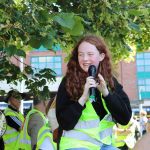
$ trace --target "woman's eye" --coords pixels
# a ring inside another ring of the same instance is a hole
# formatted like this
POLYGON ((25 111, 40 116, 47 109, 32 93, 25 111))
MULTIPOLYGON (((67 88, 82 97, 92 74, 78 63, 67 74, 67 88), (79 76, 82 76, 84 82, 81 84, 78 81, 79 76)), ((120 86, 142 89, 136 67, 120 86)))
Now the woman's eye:
POLYGON ((84 55, 82 54, 77 55, 80 56, 80 57, 84 55))

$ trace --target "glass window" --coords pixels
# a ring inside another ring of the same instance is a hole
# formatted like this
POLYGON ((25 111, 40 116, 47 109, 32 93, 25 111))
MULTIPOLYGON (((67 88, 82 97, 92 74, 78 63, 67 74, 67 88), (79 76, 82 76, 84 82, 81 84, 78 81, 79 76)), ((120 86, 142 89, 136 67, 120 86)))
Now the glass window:
POLYGON ((37 62, 38 61, 38 57, 32 57, 31 60, 31 62, 37 62))
POLYGON ((148 74, 150 74, 150 52, 145 52, 147 53, 139 53, 136 55, 137 61, 136 59, 137 69, 137 74, 138 80, 137 78, 138 82, 139 94, 142 96, 141 97, 141 98, 145 98, 145 94, 146 96, 146 98, 150 99, 150 79, 147 77, 149 77, 148 74), (138 76, 141 74, 142 74, 142 76, 138 76), (144 94, 141 94, 139 93, 143 93, 144 94))
POLYGON ((54 62, 54 57, 47 57, 47 62, 54 62))
POLYGON ((145 87, 147 92, 150 92, 150 86, 147 86, 145 87))
POLYGON ((145 65, 150 65, 150 60, 146 59, 145 60, 145 65))
POLYGON ((144 58, 150 58, 150 53, 144 53, 144 58))
POLYGON ((46 57, 39 57, 39 63, 42 62, 46 62, 46 57))
POLYGON ((61 56, 49 56, 43 57, 45 56, 39 57, 41 56, 37 57, 39 56, 35 57, 32 57, 31 60, 31 66, 35 68, 32 68, 36 71, 34 72, 38 72, 37 68, 38 70, 38 68, 40 69, 49 68, 55 71, 58 76, 61 76, 62 74, 62 61, 61 56))
POLYGON ((61 68, 61 63, 55 63, 55 68, 61 68))
POLYGON ((140 66, 144 65, 144 60, 137 60, 137 65, 140 66))
POLYGON ((39 68, 42 69, 46 68, 46 64, 44 63, 39 63, 39 68))
POLYGON ((55 62, 60 62, 61 61, 61 57, 55 57, 54 60, 55 58, 55 62))
POLYGON ((145 66, 145 72, 150 72, 150 66, 145 66))
POLYGON ((145 83, 144 79, 139 79, 138 81, 138 85, 144 85, 145 83))
POLYGON ((143 58, 143 53, 139 53, 136 55, 137 59, 139 58, 143 58))
POLYGON ((144 66, 137 66, 137 71, 140 72, 144 72, 144 66))
POLYGON ((55 68, 54 70, 59 77, 62 73, 61 69, 57 69, 55 68))
POLYGON ((45 67, 50 68, 54 68, 54 63, 47 63, 47 66, 45 67))
POLYGON ((146 79, 145 82, 146 80, 146 85, 150 85, 150 79, 146 79))
POLYGON ((30 65, 34 68, 38 68, 38 64, 37 63, 33 63, 30 65))

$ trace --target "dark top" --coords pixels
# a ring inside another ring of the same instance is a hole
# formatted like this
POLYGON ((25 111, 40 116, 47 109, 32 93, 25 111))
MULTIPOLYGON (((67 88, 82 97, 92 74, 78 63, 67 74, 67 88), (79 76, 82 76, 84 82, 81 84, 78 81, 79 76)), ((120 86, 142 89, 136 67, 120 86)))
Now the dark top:
MULTIPOLYGON (((18 132, 20 130, 22 123, 17 117, 11 116, 6 116, 6 120, 7 124, 8 125, 13 128, 17 130, 18 132)), ((18 110, 17 110, 9 105, 8 107, 12 110, 18 113, 19 113, 18 110)))
MULTIPOLYGON (((64 78, 61 83, 58 90, 56 102, 56 115, 60 128, 66 130, 70 130, 74 128, 78 121, 81 115, 83 110, 86 108, 86 103, 85 106, 81 106, 78 102, 70 100, 66 90, 65 85, 66 79, 64 78)), ((110 113, 111 113, 114 120, 116 122, 122 125, 127 125, 131 117, 132 112, 131 109, 129 99, 127 95, 123 90, 122 84, 121 86, 115 78, 114 79, 114 84, 115 88, 113 92, 109 92, 108 96, 104 97, 103 98, 110 113)), ((100 120, 103 119, 103 118, 106 114, 107 113, 103 106, 100 94, 100 93, 96 88, 96 102, 92 102, 93 107, 100 118, 100 120)))
POLYGON ((0 150, 4 150, 4 142, 2 137, 0 137, 0 150))

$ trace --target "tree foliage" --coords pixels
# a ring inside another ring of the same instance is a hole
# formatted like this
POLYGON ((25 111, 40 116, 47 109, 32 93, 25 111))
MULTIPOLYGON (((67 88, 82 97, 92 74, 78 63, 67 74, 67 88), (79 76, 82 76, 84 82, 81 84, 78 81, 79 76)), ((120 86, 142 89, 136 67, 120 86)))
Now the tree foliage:
POLYGON ((136 45, 138 51, 145 50, 149 48, 150 17, 150 5, 149 0, 126 0, 128 1, 120 0, 121 1, 115 0, 110 1, 108 0, 69 0, 65 1, 59 0, 0 0, 0 45, 1 49, 7 52, 9 56, 16 54, 20 56, 25 56, 24 51, 31 50, 31 47, 38 48, 42 45, 49 49, 52 49, 52 45, 59 43, 64 49, 69 45, 73 44, 78 38, 84 34, 89 33, 94 33, 103 36, 107 42, 113 55, 115 60, 119 60, 128 56, 129 51, 131 51, 130 45, 136 45))
MULTIPOLYGON (((56 81, 56 75, 54 71, 48 68, 43 69, 36 73, 33 72, 33 68, 27 65, 25 65, 23 72, 21 71, 20 70, 19 66, 14 65, 8 57, 3 53, 1 53, 0 62, 1 69, 0 70, 0 81, 4 81, 3 80, 7 81, 7 84, 12 84, 18 86, 16 85, 21 84, 22 81, 25 81, 26 88, 28 89, 28 95, 34 97, 32 96, 37 96, 43 100, 46 100, 50 98, 51 96, 50 90, 49 89, 47 83, 56 81)), ((5 91, 1 89, 0 90, 0 95, 5 95, 5 91)), ((17 59, 19 60, 20 59, 16 58, 17 59)))
POLYGON ((131 45, 135 45, 136 46, 136 50, 139 51, 147 50, 150 46, 149 37, 150 39, 150 4, 149 0, 126 0, 128 1, 120 0, 121 1, 115 0, 100 0, 102 1, 96 0, 72 0, 65 2, 65 6, 63 1, 59 0, 57 2, 59 6, 60 5, 63 12, 77 12, 75 13, 83 19, 83 22, 85 33, 91 32, 100 35, 105 39, 108 44, 113 56, 114 61, 118 61, 127 58, 132 50, 131 45))
MULTIPOLYGON (((59 0, 0 0, 0 51, 8 57, 17 56, 26 57, 26 51, 32 50, 34 48, 38 48, 42 45, 48 49, 52 50, 52 46, 54 46, 59 43, 63 49, 70 53, 70 51, 75 42, 84 34, 92 33, 103 36, 106 41, 111 51, 113 58, 114 62, 128 58, 128 57, 132 51, 132 47, 130 46, 135 46, 137 51, 141 51, 146 50, 150 47, 150 4, 149 0, 90 0, 69 0, 65 1, 59 0)), ((0 71, 2 75, 9 70, 1 67, 0 71)), ((18 72, 16 73, 20 76, 25 76, 18 72)), ((17 78, 13 76, 12 81, 17 78)), ((14 69, 10 69, 10 75, 12 70, 14 69)), ((4 59, 4 62, 9 59, 4 59)), ((0 79, 2 80, 2 76, 0 79)))

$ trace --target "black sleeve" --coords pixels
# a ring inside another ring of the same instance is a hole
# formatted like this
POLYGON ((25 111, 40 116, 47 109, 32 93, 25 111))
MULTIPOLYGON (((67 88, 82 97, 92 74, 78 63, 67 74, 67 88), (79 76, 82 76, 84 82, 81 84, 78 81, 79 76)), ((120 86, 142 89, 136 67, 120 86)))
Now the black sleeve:
POLYGON ((108 96, 104 97, 102 98, 104 98, 108 109, 112 115, 112 116, 116 121, 117 122, 122 125, 127 125, 130 120, 132 113, 132 112, 128 96, 127 95, 123 90, 122 84, 121 86, 116 79, 114 79, 115 89, 112 93, 111 91, 108 96))
POLYGON ((20 123, 21 123, 20 120, 19 121, 17 117, 13 117, 13 118, 11 116, 6 116, 6 121, 8 126, 9 125, 11 127, 15 129, 18 131, 20 130, 21 127, 20 123), (14 119, 13 119, 14 118, 14 119))
POLYGON ((74 128, 74 127, 77 123, 82 113, 82 110, 85 108, 82 106, 77 102, 70 100, 65 87, 65 78, 64 78, 61 83, 58 90, 56 101, 56 116, 60 127, 65 130, 70 130, 74 128))
POLYGON ((0 142, 1 150, 4 150, 4 141, 2 137, 0 137, 0 142))

